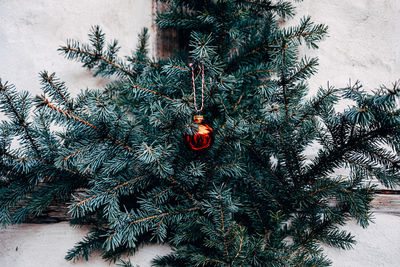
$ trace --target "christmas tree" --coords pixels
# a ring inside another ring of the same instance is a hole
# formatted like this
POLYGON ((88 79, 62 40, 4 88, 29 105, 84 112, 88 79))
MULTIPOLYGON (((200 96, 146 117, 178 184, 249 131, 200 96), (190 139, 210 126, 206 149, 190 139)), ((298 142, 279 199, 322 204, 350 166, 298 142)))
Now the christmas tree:
MULTIPOLYGON (((0 125, 0 221, 3 226, 21 223, 29 216, 40 215, 51 203, 60 202, 68 205, 71 225, 91 225, 91 230, 85 238, 67 253, 66 260, 87 259, 93 251, 100 251, 105 260, 117 260, 125 253, 134 253, 143 244, 155 242, 171 245, 171 254, 153 260, 154 266, 330 266, 330 261, 323 253, 321 244, 348 249, 356 242, 351 234, 339 228, 352 218, 365 228, 371 221, 371 202, 376 188, 368 182, 375 178, 388 188, 400 184, 400 129, 399 104, 400 86, 382 87, 370 93, 362 88, 360 83, 350 84, 347 88, 321 87, 310 97, 306 80, 317 71, 318 59, 298 56, 301 43, 314 50, 327 33, 327 27, 304 17, 296 27, 280 27, 279 20, 293 17, 295 7, 291 1, 248 0, 164 0, 169 8, 157 14, 156 22, 160 30, 173 29, 186 38, 180 41, 180 49, 168 59, 150 59, 147 52, 147 29, 139 35, 139 45, 133 54, 123 59, 117 56, 119 48, 117 41, 107 43, 104 34, 97 25, 91 29, 88 45, 72 40, 58 49, 66 58, 78 61, 97 75, 114 78, 104 89, 83 91, 76 97, 71 97, 66 86, 55 74, 44 71, 40 74, 43 94, 34 98, 27 92, 18 92, 11 83, 0 81, 0 109, 9 117, 0 125), (335 105, 344 98, 352 102, 344 111, 335 111, 335 105), (311 162, 304 154, 311 146, 318 147, 318 153, 311 162), (347 168, 350 174, 344 178, 334 173, 339 168, 347 168), (19 140, 19 149, 11 149, 12 140, 19 140), (204 115, 204 122, 198 117, 193 121, 193 115, 204 115)), ((131 262, 121 261, 122 266, 130 266, 131 262)))

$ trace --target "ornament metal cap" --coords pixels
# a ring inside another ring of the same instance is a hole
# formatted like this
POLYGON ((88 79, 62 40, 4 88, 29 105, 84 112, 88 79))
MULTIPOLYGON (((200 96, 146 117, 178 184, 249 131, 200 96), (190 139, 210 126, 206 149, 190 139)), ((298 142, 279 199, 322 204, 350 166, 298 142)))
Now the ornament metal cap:
POLYGON ((204 120, 204 116, 202 115, 194 115, 194 117, 193 118, 195 122, 200 123, 204 120))

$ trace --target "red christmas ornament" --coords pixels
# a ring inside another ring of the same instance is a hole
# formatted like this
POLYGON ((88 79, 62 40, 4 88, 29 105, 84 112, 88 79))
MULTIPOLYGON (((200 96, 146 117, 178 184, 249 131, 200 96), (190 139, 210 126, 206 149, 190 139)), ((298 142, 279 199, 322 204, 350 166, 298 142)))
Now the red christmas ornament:
POLYGON ((193 133, 185 133, 185 134, 184 138, 186 142, 192 150, 202 150, 208 148, 212 143, 214 139, 214 132, 212 128, 203 122, 203 118, 204 119, 202 115, 198 115, 194 116, 194 122, 193 128, 195 129, 193 133))

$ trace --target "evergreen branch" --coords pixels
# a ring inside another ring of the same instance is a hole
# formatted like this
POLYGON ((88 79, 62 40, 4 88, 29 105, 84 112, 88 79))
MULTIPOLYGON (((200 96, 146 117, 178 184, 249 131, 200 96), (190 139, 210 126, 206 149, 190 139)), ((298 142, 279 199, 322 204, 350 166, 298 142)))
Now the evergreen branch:
POLYGON ((285 164, 287 169, 288 169, 291 179, 292 178, 295 185, 296 187, 301 180, 300 176, 301 177, 303 173, 303 171, 301 167, 301 161, 298 152, 296 151, 291 150, 286 141, 280 128, 279 127, 278 131, 279 139, 281 143, 281 145, 283 149, 281 153, 283 153, 285 158, 286 164, 285 164))
POLYGON ((160 67, 160 65, 156 63, 144 61, 133 58, 129 58, 129 62, 130 61, 133 63, 138 63, 152 67, 156 68, 160 67))
POLYGON ((42 94, 41 96, 36 98, 42 100, 42 101, 43 102, 36 107, 45 106, 53 110, 66 117, 67 120, 71 119, 81 123, 90 127, 96 130, 97 130, 97 127, 90 123, 84 120, 79 117, 72 115, 70 112, 66 111, 63 110, 50 103, 48 99, 46 99, 42 94))
POLYGON ((242 267, 245 262, 247 259, 249 255, 249 254, 250 253, 246 252, 246 256, 242 259, 241 265, 240 263, 239 267, 242 267))
POLYGON ((251 174, 248 174, 251 179, 255 182, 255 184, 259 186, 263 191, 264 192, 270 197, 271 197, 273 201, 277 204, 278 204, 279 207, 283 207, 282 206, 272 194, 262 186, 262 184, 255 179, 251 174))
POLYGON ((282 52, 283 64, 283 68, 281 68, 281 84, 283 91, 282 89, 283 94, 283 98, 285 107, 285 111, 286 119, 288 118, 289 107, 288 106, 288 101, 287 88, 288 82, 285 75, 284 68, 286 64, 287 59, 286 56, 287 50, 286 52, 287 47, 287 43, 285 41, 282 45, 282 52))
POLYGON ((292 73, 290 77, 286 79, 286 81, 288 84, 295 80, 302 79, 304 79, 308 77, 316 72, 316 68, 315 68, 318 64, 318 60, 315 58, 311 58, 313 59, 309 60, 306 58, 300 62, 300 68, 299 68, 293 73, 292 73))
POLYGON ((157 198, 161 196, 167 192, 172 189, 173 186, 169 186, 169 187, 152 196, 151 199, 157 198))
POLYGON ((271 47, 282 42, 286 42, 287 43, 292 40, 296 38, 304 38, 308 44, 309 41, 312 46, 317 46, 313 42, 313 37, 321 39, 327 32, 327 28, 323 25, 318 25, 313 27, 313 25, 310 21, 310 17, 302 20, 300 28, 290 28, 287 32, 298 31, 295 33, 290 34, 282 33, 278 34, 276 39, 269 41, 265 39, 256 47, 234 59, 225 69, 226 70, 230 69, 234 63, 239 64, 245 59, 260 52, 266 52, 270 51, 271 47))
POLYGON ((61 168, 64 170, 65 170, 71 173, 72 174, 77 175, 77 174, 81 175, 79 173, 70 169, 66 167, 62 166, 61 168))
POLYGON ((385 152, 378 148, 379 149, 373 149, 367 146, 366 146, 362 148, 361 151, 366 152, 371 155, 373 155, 382 160, 386 161, 387 165, 392 165, 393 169, 398 168, 400 167, 399 162, 400 164, 400 160, 395 155, 385 154, 385 152))
MULTIPOLYGON (((313 101, 311 105, 308 105, 311 107, 308 107, 306 111, 300 118, 296 123, 295 126, 296 128, 311 115, 316 111, 317 111, 319 106, 321 106, 322 103, 330 97, 333 96, 335 97, 334 93, 335 94, 338 90, 333 88, 333 87, 328 86, 328 90, 325 92, 323 92, 320 88, 319 92, 320 92, 324 95, 319 95, 317 99, 313 101)), ((292 116, 291 117, 295 115, 295 113, 294 113, 290 115, 292 116)))
POLYGON ((186 67, 182 67, 178 65, 174 65, 170 66, 170 68, 183 70, 186 71, 187 71, 187 68, 186 67))
POLYGON ((259 70, 247 72, 242 75, 245 76, 252 74, 255 74, 269 72, 273 72, 277 70, 275 69, 262 69, 264 70, 259 70))
POLYGON ((273 7, 271 2, 269 1, 266 3, 254 1, 248 0, 241 0, 241 2, 243 2, 261 7, 265 9, 271 9, 269 8, 273 7))
MULTIPOLYGON (((326 32, 324 31, 318 30, 316 31, 306 32, 302 32, 290 35, 283 38, 279 38, 274 40, 267 43, 268 46, 273 46, 271 45, 277 44, 285 40, 288 40, 300 37, 306 38, 306 37, 318 34, 323 34, 326 32)), ((269 48, 264 48, 266 50, 269 48)), ((258 48, 261 49, 263 49, 262 48, 258 48)))
POLYGON ((96 143, 91 143, 89 144, 84 146, 78 149, 64 157, 62 161, 67 161, 69 158, 74 156, 81 152, 81 151, 91 145, 93 145, 96 143))
POLYGON ((329 171, 334 167, 341 161, 343 161, 343 157, 346 153, 355 149, 362 146, 366 140, 373 140, 381 136, 385 136, 393 134, 396 130, 400 129, 400 126, 395 126, 385 129, 379 128, 356 137, 351 138, 343 145, 334 149, 325 151, 321 154, 314 160, 315 162, 302 176, 304 179, 304 181, 310 181, 312 178, 317 177, 323 173, 329 171))
POLYGON ((6 151, 3 151, 2 154, 7 156, 20 162, 34 161, 45 162, 46 162, 45 160, 38 158, 31 158, 19 157, 6 151))
POLYGON ((330 189, 334 188, 344 183, 346 181, 343 179, 342 178, 339 182, 332 184, 327 185, 323 187, 318 188, 318 189, 313 191, 306 195, 308 196, 306 197, 310 197, 316 194, 327 190, 330 189))
MULTIPOLYGON (((224 218, 223 213, 223 208, 221 196, 221 191, 219 188, 218 193, 219 200, 220 206, 220 211, 221 227, 221 231, 224 232, 225 232, 224 218)), ((223 241, 225 249, 226 256, 226 260, 229 261, 230 256, 228 251, 228 247, 226 241, 225 234, 223 237, 223 241)))
POLYGON ((133 123, 132 123, 127 134, 125 135, 124 139, 124 143, 127 143, 130 138, 134 128, 136 125, 133 123))
POLYGON ((337 212, 336 214, 333 210, 332 212, 332 208, 331 208, 327 205, 323 205, 322 203, 318 202, 315 203, 322 208, 327 209, 331 215, 335 216, 339 216, 337 212))
POLYGON ((135 75, 129 71, 125 69, 121 66, 111 60, 110 60, 99 54, 94 53, 80 49, 72 48, 69 44, 65 47, 61 47, 59 50, 63 51, 66 54, 74 53, 76 54, 74 57, 79 54, 89 56, 94 60, 100 60, 106 63, 122 72, 130 77, 135 78, 135 75))
POLYGON ((361 213, 357 207, 357 206, 353 198, 350 193, 350 191, 349 193, 346 189, 346 191, 344 191, 348 196, 353 204, 354 207, 359 217, 361 217, 361 213))
POLYGON ((358 162, 349 158, 345 156, 344 155, 343 159, 351 164, 357 165, 369 171, 373 172, 375 171, 372 167, 372 166, 358 162))
POLYGON ((102 52, 104 45, 104 41, 105 35, 100 28, 99 24, 94 26, 93 25, 89 34, 88 33, 89 39, 90 41, 93 46, 98 54, 102 53, 102 52))
POLYGON ((100 250, 104 241, 104 235, 105 233, 96 229, 91 229, 88 234, 84 237, 82 241, 78 242, 73 249, 69 250, 66 256, 65 255, 65 259, 69 261, 73 260, 77 260, 81 258, 84 258, 87 262, 89 258, 93 251, 100 250))
POLYGON ((236 110, 237 110, 238 107, 243 98, 244 94, 241 94, 239 98, 235 104, 234 103, 233 109, 236 110))
POLYGON ((44 71, 40 73, 40 75, 42 79, 42 85, 45 85, 44 91, 46 92, 50 92, 50 95, 55 95, 56 93, 58 97, 63 101, 65 106, 68 107, 69 111, 73 111, 73 106, 71 102, 68 100, 67 89, 66 90, 65 85, 63 82, 59 82, 57 78, 55 78, 55 72, 50 75, 45 71, 44 71))
MULTIPOLYGON (((192 194, 189 193, 185 188, 181 187, 180 188, 189 199, 190 199, 194 202, 196 202, 196 201, 192 194)), ((169 176, 169 180, 172 181, 173 184, 180 185, 178 181, 171 176, 169 176)))
POLYGON ((175 100, 160 93, 150 89, 134 84, 131 84, 132 87, 138 89, 157 95, 166 99, 170 101, 175 102, 175 100))
POLYGON ((242 61, 259 52, 265 50, 263 51, 268 51, 268 49, 269 48, 265 47, 266 43, 266 41, 262 42, 259 47, 254 48, 246 53, 237 57, 236 57, 226 66, 225 71, 227 71, 231 69, 234 65, 234 64, 238 64, 242 61))
MULTIPOLYGON (((240 239, 239 249, 238 250, 236 254, 232 260, 231 264, 233 265, 233 264, 237 258, 240 254, 242 249, 244 239, 244 235, 242 235, 240 239)), ((242 230, 242 226, 239 225, 240 232, 242 230)))
POLYGON ((292 17, 294 14, 293 9, 294 9, 291 3, 287 2, 278 2, 277 4, 273 5, 271 1, 268 1, 265 3, 262 1, 242 0, 240 1, 248 4, 257 6, 258 8, 268 10, 266 11, 275 10, 278 14, 278 15, 283 17, 284 18, 287 16, 292 17))
POLYGON ((116 193, 119 189, 124 187, 145 177, 149 175, 147 174, 143 175, 142 175, 121 183, 115 187, 107 190, 95 195, 90 196, 85 199, 81 200, 76 203, 73 205, 78 207, 87 202, 95 198, 97 198, 101 196, 106 195, 112 192, 116 193))
MULTIPOLYGON (((31 158, 19 157, 6 151, 3 151, 2 153, 7 156, 18 161, 19 162, 24 162, 33 161, 40 162, 48 164, 51 164, 51 162, 49 162, 43 159, 37 158, 31 158)), ((63 166, 62 165, 61 169, 65 170, 71 173, 72 174, 77 175, 78 173, 70 169, 63 166)), ((57 166, 56 168, 58 168, 57 166)))
POLYGON ((78 102, 75 103, 74 108, 75 109, 76 109, 88 99, 89 95, 89 93, 85 93, 85 95, 81 97, 78 98, 78 102))
POLYGON ((198 210, 201 208, 197 207, 193 207, 186 209, 173 211, 171 212, 166 212, 159 214, 154 215, 143 218, 137 219, 130 222, 130 225, 143 222, 154 219, 162 217, 164 217, 172 215, 181 214, 198 210))
MULTIPOLYGON (((6 100, 7 103, 13 113, 16 117, 18 121, 19 126, 21 126, 26 136, 35 152, 40 159, 41 157, 41 153, 38 146, 34 140, 31 134, 26 121, 25 120, 19 113, 13 102, 11 97, 7 94, 6 90, 8 87, 6 82, 3 86, 0 80, 0 91, 6 100)), ((13 87, 11 84, 11 88, 13 87)))
POLYGON ((252 120, 252 122, 257 123, 263 124, 266 125, 270 125, 270 123, 266 121, 260 120, 252 120))
MULTIPOLYGON (((233 134, 238 126, 239 123, 238 122, 234 122, 234 124, 232 128, 224 137, 221 143, 221 144, 216 152, 216 157, 217 159, 222 152, 225 145, 233 134)), ((209 181, 212 178, 208 175, 205 183, 204 184, 202 194, 203 196, 206 192, 206 188, 207 189, 209 181)), ((216 170, 217 162, 215 162, 210 169, 210 171, 212 170, 216 170)), ((227 121, 226 121, 223 127, 227 127, 226 126, 227 121)))
MULTIPOLYGON (((265 159, 261 157, 260 157, 259 153, 260 154, 253 146, 250 146, 250 149, 256 157, 256 158, 259 162, 259 163, 264 165, 267 171, 275 180, 279 182, 282 188, 286 188, 284 187, 286 186, 280 178, 271 168, 271 167, 265 164, 265 159)), ((270 149, 272 150, 271 147, 270 149)))
POLYGON ((209 257, 205 257, 203 266, 205 266, 205 263, 208 262, 212 262, 221 264, 225 266, 229 266, 229 264, 225 262, 224 261, 209 257))
MULTIPOLYGON (((43 102, 38 105, 38 107, 43 105, 55 111, 64 116, 67 120, 71 119, 78 122, 88 126, 97 131, 101 130, 92 124, 84 120, 79 117, 73 115, 69 112, 63 110, 53 105, 42 95, 42 96, 36 98, 41 100, 43 102)), ((120 146, 133 153, 134 149, 123 142, 115 138, 108 133, 106 135, 107 138, 116 143, 120 146)))

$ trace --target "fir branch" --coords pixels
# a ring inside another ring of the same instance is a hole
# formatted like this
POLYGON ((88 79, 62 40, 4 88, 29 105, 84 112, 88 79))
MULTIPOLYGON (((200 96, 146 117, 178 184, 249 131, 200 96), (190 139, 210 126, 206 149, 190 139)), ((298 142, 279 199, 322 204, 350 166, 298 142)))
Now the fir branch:
MULTIPOLYGON (((180 187, 180 188, 188 198, 194 202, 196 202, 196 201, 192 194, 189 193, 184 187, 180 187)), ((169 180, 175 185, 180 185, 178 181, 171 176, 169 176, 169 180)))
POLYGON ((279 207, 283 207, 282 206, 272 194, 262 186, 262 184, 255 179, 251 174, 248 174, 248 175, 262 191, 268 195, 279 207))
MULTIPOLYGON (((317 98, 314 100, 309 104, 307 104, 303 110, 305 110, 305 113, 301 115, 301 116, 298 120, 295 125, 296 128, 309 118, 309 116, 315 114, 320 108, 326 100, 328 100, 333 97, 333 101, 335 101, 337 97, 336 98, 336 94, 339 90, 332 87, 328 85, 328 90, 325 91, 321 88, 319 89, 317 98)), ((289 116, 292 117, 297 113, 294 113, 289 116)))
POLYGON ((15 87, 12 85, 8 86, 7 83, 3 84, 2 84, 0 79, 0 89, 1 95, 5 98, 6 102, 14 115, 17 118, 18 124, 23 130, 33 149, 38 157, 41 158, 41 153, 39 148, 31 133, 29 127, 28 129, 28 124, 25 120, 19 113, 13 101, 11 96, 8 94, 8 90, 6 89, 12 89, 15 87))
POLYGON ((400 126, 393 126, 395 127, 385 128, 386 129, 379 128, 356 137, 350 138, 346 143, 339 147, 335 149, 327 150, 320 154, 314 161, 315 163, 311 165, 308 169, 302 176, 305 181, 309 181, 318 176, 326 172, 330 171, 339 164, 343 160, 343 156, 348 152, 352 151, 358 148, 363 146, 366 140, 373 140, 381 136, 385 136, 393 134, 396 130, 400 129, 400 126))
POLYGON ((287 16, 291 17, 294 16, 294 8, 291 3, 287 2, 278 2, 274 5, 270 0, 266 2, 262 0, 261 1, 247 0, 242 0, 240 1, 248 4, 257 6, 258 8, 263 9, 269 11, 271 10, 276 11, 278 15, 284 18, 287 16))
MULTIPOLYGON (((317 30, 315 31, 305 32, 301 32, 289 35, 282 38, 279 38, 274 40, 267 43, 268 46, 270 46, 281 43, 283 41, 297 38, 301 37, 306 38, 309 36, 324 34, 326 32, 322 30, 317 30)), ((262 49, 261 47, 257 49, 262 49)), ((266 49, 268 48, 263 48, 266 49)))
POLYGON ((158 92, 155 91, 138 85, 136 84, 131 84, 131 87, 137 89, 143 90, 144 91, 149 92, 155 95, 157 95, 172 102, 175 102, 175 100, 158 92))
POLYGON ((327 185, 323 187, 319 187, 318 189, 311 192, 306 196, 309 197, 310 197, 321 192, 328 190, 332 188, 334 188, 344 183, 346 181, 342 179, 339 182, 332 184, 327 185))
POLYGON ((299 79, 305 79, 312 75, 316 72, 316 66, 318 66, 318 62, 317 58, 313 58, 309 61, 307 58, 303 58, 299 65, 299 68, 294 71, 294 72, 289 75, 291 76, 287 78, 286 81, 288 84, 299 79))
MULTIPOLYGON (((237 252, 232 260, 231 264, 233 265, 235 261, 238 257, 240 254, 241 253, 244 239, 244 238, 243 234, 240 238, 240 242, 238 251, 237 252)), ((242 230, 242 226, 239 225, 240 231, 242 230)))
POLYGON ((31 158, 19 157, 6 151, 3 151, 2 154, 7 156, 18 161, 19 162, 35 161, 42 162, 46 163, 46 161, 42 159, 38 158, 31 158))
POLYGON ((89 232, 83 239, 83 240, 77 243, 73 249, 69 250, 66 256, 65 255, 65 259, 69 261, 74 260, 74 261, 83 258, 87 261, 88 261, 89 257, 94 251, 99 250, 100 250, 104 241, 104 231, 101 231, 95 228, 94 228, 89 231, 89 232))
POLYGON ((83 146, 69 154, 65 156, 62 160, 62 161, 66 161, 70 158, 76 155, 86 148, 90 146, 96 144, 94 143, 90 143, 90 144, 83 146))
POLYGON ((244 73, 243 76, 251 75, 252 74, 256 74, 268 72, 273 72, 277 70, 275 69, 264 69, 262 70, 257 70, 244 73))
POLYGON ((97 130, 97 127, 90 123, 78 117, 71 114, 70 112, 62 110, 62 109, 57 107, 57 106, 51 104, 48 99, 46 99, 42 94, 40 97, 38 96, 35 98, 39 101, 41 101, 40 104, 37 105, 37 107, 45 106, 55 111, 64 116, 67 120, 71 119, 81 123, 90 127, 96 130, 97 130))
POLYGON ((91 58, 91 60, 100 60, 127 75, 130 77, 135 78, 135 74, 130 71, 126 70, 124 67, 109 59, 108 59, 100 54, 98 54, 85 50, 78 48, 74 48, 70 45, 72 44, 67 44, 67 46, 63 46, 58 50, 64 53, 66 57, 71 58, 77 58, 81 55, 87 56, 91 58))
POLYGON ((282 87, 282 93, 284 102, 286 119, 288 118, 289 114, 288 115, 289 110, 288 103, 288 95, 287 88, 288 82, 285 71, 287 62, 287 44, 288 43, 284 42, 282 44, 281 54, 282 52, 282 65, 280 73, 280 77, 281 81, 280 84, 282 87))
MULTIPOLYGON (((222 200, 221 191, 219 188, 218 193, 219 201, 220 205, 220 209, 221 227, 221 231, 224 232, 225 232, 225 227, 224 220, 223 209, 222 200)), ((225 253, 226 259, 229 263, 230 256, 228 250, 228 248, 226 240, 225 235, 223 237, 223 241, 225 249, 225 253)))
POLYGON ((42 79, 41 84, 45 86, 43 90, 46 94, 46 92, 50 93, 51 96, 57 96, 60 100, 59 102, 63 104, 67 107, 70 112, 74 109, 73 105, 68 98, 69 98, 69 95, 66 88, 64 83, 59 81, 55 76, 55 72, 50 75, 45 71, 44 71, 39 74, 40 75, 42 79))
POLYGON ((96 195, 93 195, 82 200, 79 200, 76 204, 75 202, 74 206, 79 206, 85 203, 86 202, 98 197, 101 196, 108 194, 112 192, 117 192, 119 189, 124 187, 145 177, 149 176, 147 174, 145 175, 141 175, 119 184, 115 187, 111 189, 109 189, 96 195))
MULTIPOLYGON (((37 97, 37 99, 39 103, 37 107, 44 106, 45 106, 57 112, 62 115, 68 120, 72 119, 73 120, 88 126, 93 129, 97 131, 101 130, 92 124, 84 120, 79 117, 73 115, 69 112, 63 110, 53 105, 42 95, 43 96, 37 97)), ((132 147, 131 147, 107 133, 106 137, 113 142, 114 142, 125 149, 131 152, 133 152, 134 151, 132 147)))
POLYGON ((173 215, 186 213, 194 211, 199 210, 199 207, 193 207, 186 209, 173 211, 171 212, 165 212, 163 213, 150 216, 144 218, 136 219, 131 222, 130 221, 130 225, 144 222, 150 220, 158 218, 162 218, 164 217, 173 215))
POLYGON ((129 58, 128 60, 133 63, 138 63, 149 66, 154 68, 158 68, 161 66, 158 64, 153 62, 149 62, 140 60, 133 58, 129 58))

